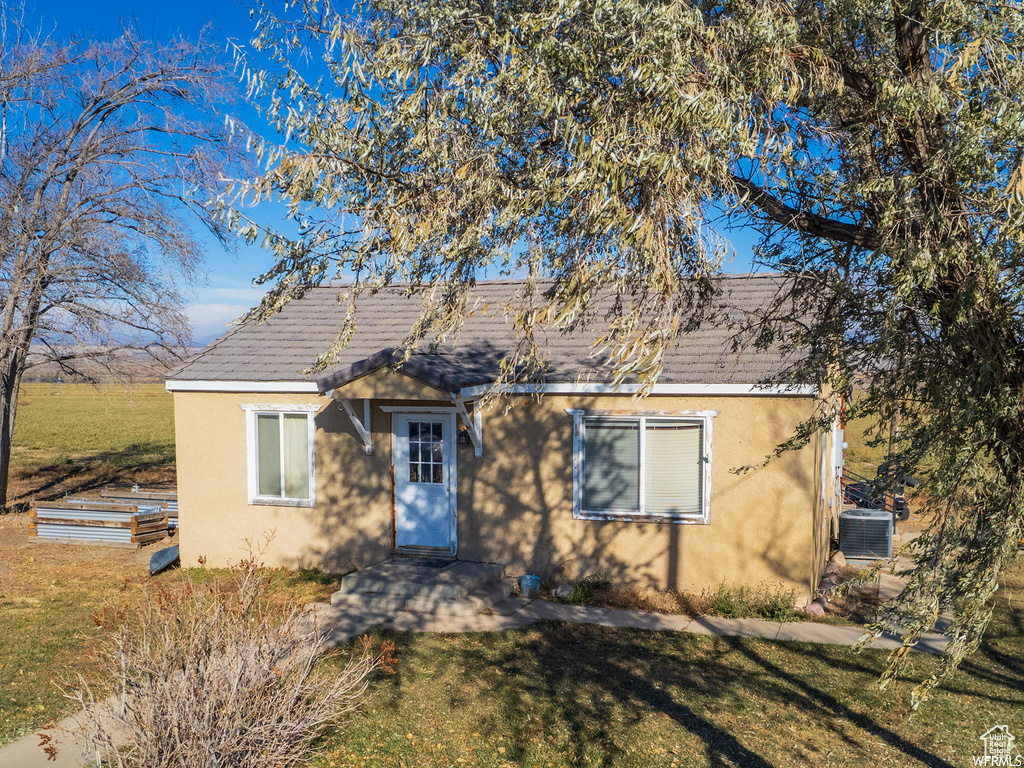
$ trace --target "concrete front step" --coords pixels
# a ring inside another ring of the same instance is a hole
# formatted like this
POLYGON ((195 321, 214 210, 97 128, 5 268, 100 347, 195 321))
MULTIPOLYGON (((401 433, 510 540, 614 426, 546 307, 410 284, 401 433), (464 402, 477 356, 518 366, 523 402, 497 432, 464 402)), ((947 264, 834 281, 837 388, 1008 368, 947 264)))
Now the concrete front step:
POLYGON ((441 568, 430 565, 417 564, 415 560, 402 560, 377 565, 343 577, 341 590, 332 594, 331 605, 370 613, 407 611, 439 615, 468 616, 477 614, 508 597, 512 590, 511 581, 502 580, 504 569, 498 564, 455 561, 441 568))
POLYGON ((498 603, 511 595, 512 589, 505 581, 497 581, 459 600, 451 600, 420 596, 410 598, 403 610, 410 612, 452 616, 472 616, 491 608, 498 603))
POLYGON ((409 598, 401 595, 391 595, 376 593, 347 593, 339 591, 332 594, 331 599, 331 605, 349 611, 367 613, 392 613, 403 610, 409 598))
POLYGON ((342 579, 341 593, 363 593, 428 598, 438 600, 460 600, 477 591, 486 585, 501 579, 503 575, 503 566, 497 564, 456 561, 442 568, 416 565, 414 561, 394 561, 373 566, 346 576, 342 579))

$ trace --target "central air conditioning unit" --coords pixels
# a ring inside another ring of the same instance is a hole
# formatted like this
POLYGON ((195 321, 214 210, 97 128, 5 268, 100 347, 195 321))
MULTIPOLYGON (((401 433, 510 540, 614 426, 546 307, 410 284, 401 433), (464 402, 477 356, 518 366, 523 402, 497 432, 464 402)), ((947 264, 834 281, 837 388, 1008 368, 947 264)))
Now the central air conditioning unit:
POLYGON ((883 510, 858 508, 844 511, 840 514, 839 528, 840 540, 840 548, 846 558, 861 559, 892 559, 893 516, 890 512, 883 510))

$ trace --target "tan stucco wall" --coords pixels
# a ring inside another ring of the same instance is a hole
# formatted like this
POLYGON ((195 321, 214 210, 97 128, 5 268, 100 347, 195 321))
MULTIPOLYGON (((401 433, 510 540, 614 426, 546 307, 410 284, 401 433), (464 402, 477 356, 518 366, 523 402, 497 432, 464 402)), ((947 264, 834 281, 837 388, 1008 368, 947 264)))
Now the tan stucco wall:
MULTIPOLYGON (((244 538, 260 543, 272 532, 274 537, 263 556, 266 564, 290 567, 321 567, 342 572, 386 559, 391 550, 390 481, 390 447, 368 456, 345 413, 331 399, 309 395, 189 393, 174 394, 180 534, 183 563, 193 566, 202 555, 212 567, 241 559, 246 553, 244 538), (246 436, 246 414, 239 405, 256 403, 300 405, 314 403, 324 406, 315 417, 315 461, 316 508, 307 508, 248 504, 246 436)), ((375 409, 373 428, 378 433, 389 430, 390 418, 375 409)))
MULTIPOLYGON (((575 397, 547 396, 539 402, 522 397, 507 414, 499 407, 483 414, 484 456, 476 458, 471 447, 458 448, 458 557, 465 560, 505 561, 508 574, 561 572, 567 578, 599 570, 617 578, 653 585, 697 589, 721 583, 745 584, 779 580, 806 597, 817 581, 828 547, 827 501, 821 505, 821 440, 775 460, 766 467, 741 475, 729 469, 762 461, 810 413, 815 401, 809 397, 652 397, 636 403, 628 396, 575 397), (713 421, 711 522, 707 525, 583 521, 572 518, 572 417, 565 412, 569 408, 600 410, 719 410, 713 421)), ((194 564, 201 554, 214 566, 244 555, 243 538, 256 539, 277 530, 264 560, 275 565, 346 570, 388 558, 392 540, 391 417, 380 405, 410 405, 409 394, 438 398, 423 405, 448 405, 443 396, 399 374, 374 374, 338 391, 338 396, 378 395, 372 406, 373 455, 368 457, 348 418, 335 401, 308 395, 174 393, 182 554, 185 564, 194 564), (246 424, 242 403, 323 404, 316 418, 316 508, 252 506, 247 503, 246 424)), ((355 402, 355 412, 362 418, 362 402, 355 402)))
POLYGON ((744 584, 779 581, 804 593, 810 590, 820 572, 816 522, 821 486, 818 444, 784 455, 767 466, 745 474, 734 474, 730 469, 761 462, 810 411, 811 398, 749 397, 651 397, 637 404, 628 397, 547 397, 540 402, 521 400, 508 415, 492 412, 484 415, 484 457, 477 459, 466 449, 459 456, 459 556, 466 559, 505 560, 513 573, 528 571, 543 574, 560 569, 568 578, 595 571, 653 586, 698 589, 719 583, 744 584), (592 410, 720 411, 712 421, 712 501, 709 525, 575 520, 572 516, 572 418, 564 411, 577 408, 592 410))

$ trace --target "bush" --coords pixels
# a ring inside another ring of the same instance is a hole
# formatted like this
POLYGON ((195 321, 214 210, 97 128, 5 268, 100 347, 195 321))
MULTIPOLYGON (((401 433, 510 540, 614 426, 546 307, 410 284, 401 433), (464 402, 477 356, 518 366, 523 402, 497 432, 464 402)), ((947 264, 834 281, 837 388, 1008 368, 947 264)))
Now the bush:
POLYGON ((709 615, 731 618, 762 618, 774 621, 790 621, 807 618, 794 610, 796 598, 795 592, 778 583, 763 583, 753 587, 731 587, 721 584, 713 589, 706 589, 698 595, 690 592, 629 586, 613 587, 605 575, 599 573, 585 577, 574 585, 572 593, 563 602, 574 605, 591 605, 597 603, 614 609, 651 611, 672 614, 709 615))
POLYGON ((610 585, 609 579, 601 573, 586 576, 574 585, 572 593, 564 602, 574 605, 589 605, 593 602, 594 598, 597 593, 607 589, 610 585))
POLYGON ((111 633, 100 659, 103 687, 113 692, 112 698, 97 702, 86 682, 67 694, 81 706, 79 718, 92 761, 119 768, 253 768, 288 767, 307 762, 314 741, 358 706, 376 669, 392 670, 394 645, 384 642, 377 651, 365 635, 343 669, 321 670, 319 663, 328 651, 322 646, 320 629, 296 601, 272 600, 269 591, 270 572, 251 559, 201 584, 187 575, 180 586, 169 589, 160 585, 147 592, 144 604, 131 613, 109 607, 95 617, 97 624, 111 633))
POLYGON ((721 583, 715 590, 704 590, 695 604, 698 613, 729 618, 762 618, 775 621, 788 621, 794 618, 795 594, 793 590, 784 588, 780 585, 762 584, 754 588, 743 586, 729 588, 721 583))

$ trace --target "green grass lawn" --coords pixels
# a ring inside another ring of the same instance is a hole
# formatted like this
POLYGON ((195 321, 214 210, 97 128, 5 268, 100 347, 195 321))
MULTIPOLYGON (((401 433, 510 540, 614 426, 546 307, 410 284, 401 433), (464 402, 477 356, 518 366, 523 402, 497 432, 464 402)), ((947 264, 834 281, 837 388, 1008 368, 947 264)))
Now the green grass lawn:
MULTIPOLYGON (((117 595, 125 579, 144 576, 150 551, 132 552, 104 548, 28 544, 28 521, 25 515, 0 516, 0 744, 63 713, 68 707, 59 686, 73 681, 78 672, 87 673, 94 665, 88 654, 98 634, 91 616, 104 600, 117 595)), ((55 498, 112 484, 165 484, 174 480, 173 400, 161 384, 105 385, 28 383, 21 387, 12 455, 10 501, 23 510, 32 498, 55 498)))
POLYGON ((152 485, 174 483, 174 444, 173 399, 161 384, 103 385, 28 383, 21 387, 13 444, 10 500, 19 506, 34 498, 52 498, 114 484, 152 485))
POLYGON ((33 600, 0 598, 0 726, 0 744, 16 738, 67 710, 69 703, 62 694, 62 688, 75 680, 78 673, 90 673, 89 649, 98 637, 98 631, 91 618, 95 605, 93 591, 72 588, 60 590, 33 600))
POLYGON ((132 453, 158 454, 172 461, 174 457, 173 399, 162 384, 102 385, 29 383, 22 385, 13 444, 23 450, 44 452, 53 456, 64 456, 81 453, 110 454, 132 453))
POLYGON ((873 430, 872 421, 866 417, 849 420, 846 426, 845 438, 849 446, 845 459, 846 466, 855 473, 866 476, 873 479, 880 464, 885 461, 888 450, 888 433, 882 436, 886 438, 881 445, 872 446, 867 443, 878 435, 873 430))
MULTIPOLYGON (((980 734, 997 723, 1024 732, 1024 579, 1019 569, 999 595, 997 613, 983 647, 954 679, 914 713, 909 706, 909 685, 884 694, 875 686, 886 655, 874 650, 855 655, 849 648, 547 623, 505 633, 460 635, 390 635, 397 642, 398 674, 380 674, 363 711, 324 744, 316 766, 541 766, 830 766, 903 765, 964 766, 981 750, 980 734)), ((915 675, 926 676, 937 660, 922 653, 915 658, 915 675)))

